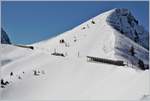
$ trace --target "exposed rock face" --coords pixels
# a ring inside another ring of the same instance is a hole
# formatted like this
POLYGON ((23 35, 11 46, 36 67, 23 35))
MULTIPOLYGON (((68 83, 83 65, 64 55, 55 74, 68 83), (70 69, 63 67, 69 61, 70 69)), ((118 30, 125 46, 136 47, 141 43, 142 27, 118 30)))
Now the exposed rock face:
POLYGON ((142 46, 147 49, 149 49, 149 35, 148 31, 144 30, 144 28, 139 24, 137 19, 133 16, 131 12, 127 9, 121 8, 123 9, 117 9, 113 12, 112 13, 109 17, 108 15, 107 21, 109 24, 117 30, 121 32, 123 34, 131 39, 142 46))
POLYGON ((7 34, 3 29, 2 27, 1 30, 1 44, 11 44, 10 40, 7 34))

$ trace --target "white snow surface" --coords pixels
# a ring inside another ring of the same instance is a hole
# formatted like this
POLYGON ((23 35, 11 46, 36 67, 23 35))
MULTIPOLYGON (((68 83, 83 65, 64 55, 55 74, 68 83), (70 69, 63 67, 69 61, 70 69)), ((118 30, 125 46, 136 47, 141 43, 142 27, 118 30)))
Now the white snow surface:
POLYGON ((136 68, 132 68, 130 65, 126 66, 119 66, 108 64, 91 62, 87 61, 86 56, 93 56, 107 59, 120 60, 127 62, 136 60, 136 58, 130 58, 130 56, 126 50, 132 45, 135 46, 136 52, 136 57, 140 58, 146 63, 148 63, 148 59, 149 51, 140 45, 134 42, 127 37, 122 35, 108 24, 106 20, 108 16, 116 10, 114 9, 107 12, 101 14, 74 28, 55 37, 48 40, 33 44, 34 50, 22 48, 10 45, 0 45, 0 52, 1 54, 0 59, 1 63, 0 68, 0 77, 10 82, 5 88, 0 88, 0 100, 18 100, 22 99, 29 100, 138 100, 143 99, 143 95, 149 95, 149 70, 144 71, 136 68), (57 52, 65 54, 65 57, 50 55, 55 52, 57 52), (40 75, 36 76, 33 73, 34 70, 40 70, 40 75), (60 39, 64 39, 65 43, 60 43, 60 39), (10 76, 10 72, 14 72, 13 76, 10 76), (21 79, 17 79, 20 75, 21 79), (95 24, 91 23, 93 20, 95 24))

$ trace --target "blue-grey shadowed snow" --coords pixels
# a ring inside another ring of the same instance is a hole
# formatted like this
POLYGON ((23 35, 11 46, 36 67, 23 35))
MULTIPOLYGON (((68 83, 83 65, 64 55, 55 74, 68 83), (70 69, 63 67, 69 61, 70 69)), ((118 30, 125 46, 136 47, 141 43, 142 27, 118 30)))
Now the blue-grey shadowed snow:
POLYGON ((14 2, 8 1, 3 1, 2 4, 2 26, 9 35, 11 40, 15 43, 23 44, 27 44, 36 42, 47 39, 53 36, 55 36, 70 29, 75 27, 75 26, 79 25, 84 22, 93 17, 111 9, 116 8, 126 8, 130 10, 133 14, 138 19, 140 24, 144 25, 145 28, 148 29, 148 22, 149 16, 148 14, 149 10, 148 1, 123 1, 125 2, 119 1, 115 1, 117 2, 111 1, 82 1, 84 2, 78 1, 69 2, 71 1, 63 2, 65 1, 57 2, 52 2, 48 1, 44 2, 40 1, 41 2, 35 2, 27 1, 23 2, 13 1, 14 2))
POLYGON ((12 61, 9 59, 5 59, 7 60, 1 60, 1 66, 2 66, 12 61))

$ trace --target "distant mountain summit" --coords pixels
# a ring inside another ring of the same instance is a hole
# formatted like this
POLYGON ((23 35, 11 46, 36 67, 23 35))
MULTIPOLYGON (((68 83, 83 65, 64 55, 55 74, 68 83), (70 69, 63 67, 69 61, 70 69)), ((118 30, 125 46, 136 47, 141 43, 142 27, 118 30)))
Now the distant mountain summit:
POLYGON ((143 28, 144 27, 140 25, 138 20, 133 16, 131 12, 127 9, 121 8, 123 9, 116 9, 110 14, 111 15, 107 17, 107 21, 111 26, 117 30, 122 34, 126 36, 135 42, 139 44, 144 47, 144 48, 149 49, 149 35, 148 31, 147 31, 143 28))
POLYGON ((39 44, 35 44, 39 47, 47 48, 50 47, 49 51, 54 52, 54 50, 61 53, 67 53, 69 57, 70 56, 72 55, 74 56, 78 53, 84 57, 87 56, 101 57, 101 58, 122 60, 129 63, 133 64, 137 66, 139 62, 139 61, 143 60, 145 64, 149 64, 149 51, 148 53, 149 45, 149 35, 147 31, 140 25, 138 21, 128 9, 122 8, 116 8, 114 9, 113 9, 98 15, 92 18, 78 26, 53 38, 46 41, 40 42, 39 44), (64 46, 62 43, 63 40, 64 46))
POLYGON ((11 44, 10 40, 7 34, 3 29, 2 27, 1 30, 1 44, 11 44))

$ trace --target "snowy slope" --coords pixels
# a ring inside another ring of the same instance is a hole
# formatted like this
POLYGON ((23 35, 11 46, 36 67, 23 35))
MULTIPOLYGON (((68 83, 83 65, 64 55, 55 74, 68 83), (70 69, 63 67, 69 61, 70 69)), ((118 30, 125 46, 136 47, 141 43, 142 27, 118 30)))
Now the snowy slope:
POLYGON ((107 59, 120 60, 120 59, 128 63, 129 61, 134 60, 138 58, 143 59, 144 63, 148 63, 148 50, 141 45, 136 43, 128 37, 125 36, 111 26, 107 21, 109 16, 117 10, 114 9, 107 12, 103 13, 72 29, 60 35, 48 40, 41 42, 33 44, 34 50, 8 45, 1 45, 1 49, 0 52, 4 54, 1 56, 1 60, 5 61, 0 68, 0 77, 11 83, 4 87, 6 88, 0 88, 0 99, 23 99, 46 100, 109 100, 133 100, 142 99, 144 95, 149 95, 149 71, 147 70, 143 71, 139 69, 131 68, 133 66, 118 66, 109 64, 89 62, 85 56, 92 56, 99 57, 107 59), (131 44, 136 48, 136 56, 131 58, 127 51, 131 44), (50 55, 55 52, 60 53, 64 53, 65 57, 50 55), (34 75, 35 70, 39 71, 39 75, 34 75), (11 72, 13 72, 13 76, 9 76, 11 72), (60 39, 61 40, 65 41, 60 43, 60 39), (5 60, 10 60, 9 62, 5 60))

